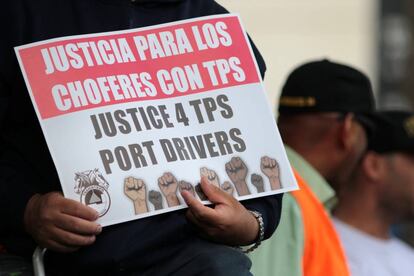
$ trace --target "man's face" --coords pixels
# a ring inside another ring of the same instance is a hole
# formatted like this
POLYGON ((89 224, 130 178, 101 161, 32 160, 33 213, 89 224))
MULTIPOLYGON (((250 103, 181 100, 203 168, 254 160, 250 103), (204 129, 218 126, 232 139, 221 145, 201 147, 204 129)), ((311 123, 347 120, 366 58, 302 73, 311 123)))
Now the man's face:
POLYGON ((385 157, 387 162, 387 168, 385 185, 383 185, 381 192, 381 200, 384 206, 385 207, 390 209, 395 215, 397 219, 414 219, 414 154, 395 153, 393 154, 389 154, 385 157))
MULTIPOLYGON (((366 132, 361 124, 357 120, 352 119, 351 124, 351 131, 349 132, 350 138, 349 143, 349 147, 347 147, 347 151, 343 153, 343 165, 341 169, 341 173, 339 173, 340 179, 339 183, 342 185, 347 185, 351 179, 353 175, 364 155, 366 151, 367 145, 367 137, 366 132)), ((336 187, 337 192, 339 192, 341 188, 340 187, 336 187)))

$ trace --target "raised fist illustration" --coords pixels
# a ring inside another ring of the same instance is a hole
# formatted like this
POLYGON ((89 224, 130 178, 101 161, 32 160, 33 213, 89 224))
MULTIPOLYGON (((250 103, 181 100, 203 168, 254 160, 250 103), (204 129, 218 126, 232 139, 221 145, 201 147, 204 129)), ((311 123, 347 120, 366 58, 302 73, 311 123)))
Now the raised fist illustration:
POLYGON ((233 196, 234 191, 234 187, 233 186, 229 181, 225 181, 221 186, 221 189, 227 193, 233 196))
POLYGON ((238 157, 233 157, 230 162, 227 162, 225 166, 226 171, 229 177, 235 186, 236 189, 239 196, 249 195, 250 193, 246 181, 247 171, 248 171, 246 166, 242 159, 238 157))
POLYGON ((179 187, 180 192, 181 192, 185 190, 189 192, 194 196, 195 196, 195 191, 193 185, 191 183, 184 181, 179 181, 178 185, 179 187))
POLYGON ((159 191, 151 190, 148 195, 149 201, 150 202, 154 205, 155 210, 158 210, 163 209, 162 195, 161 194, 159 191))
POLYGON ((124 181, 124 191, 125 195, 133 201, 135 210, 135 214, 139 214, 143 213, 148 212, 148 208, 146 200, 146 185, 144 181, 140 179, 137 179, 133 177, 127 177, 124 181))
POLYGON ((261 175, 256 174, 252 174, 251 177, 251 182, 256 188, 258 193, 261 193, 265 191, 264 187, 264 183, 263 178, 261 175))
POLYGON ((280 175, 278 162, 275 159, 265 156, 261 158, 261 169, 264 174, 269 178, 269 181, 271 185, 271 190, 276 190, 281 188, 280 179, 279 177, 280 175))
POLYGON ((201 177, 206 177, 210 183, 211 184, 217 186, 215 187, 220 187, 219 179, 218 176, 215 171, 209 169, 205 167, 203 167, 200 169, 200 173, 201 177))
POLYGON ((206 196, 202 190, 201 185, 199 182, 195 187, 195 190, 197 194, 200 199, 200 200, 205 201, 203 200, 208 200, 207 196, 206 196))
POLYGON ((165 197, 167 201, 168 206, 171 207, 180 205, 178 198, 176 193, 178 188, 178 183, 176 179, 173 174, 172 174, 168 172, 162 175, 158 180, 158 184, 161 191, 165 197))
POLYGON ((146 186, 143 180, 134 178, 135 177, 127 177, 124 182, 124 193, 133 201, 142 200, 140 201, 145 201, 146 199, 146 186))

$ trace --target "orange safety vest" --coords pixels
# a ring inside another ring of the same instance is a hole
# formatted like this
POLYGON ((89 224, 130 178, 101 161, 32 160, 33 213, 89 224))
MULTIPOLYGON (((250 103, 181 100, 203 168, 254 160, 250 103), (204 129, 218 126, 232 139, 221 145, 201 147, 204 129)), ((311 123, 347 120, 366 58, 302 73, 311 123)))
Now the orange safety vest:
POLYGON ((330 219, 323 205, 317 198, 308 185, 295 170, 295 177, 301 190, 292 192, 293 196, 297 202, 301 210, 304 227, 304 253, 302 261, 304 276, 349 276, 350 274, 346 261, 345 255, 338 236, 330 219))

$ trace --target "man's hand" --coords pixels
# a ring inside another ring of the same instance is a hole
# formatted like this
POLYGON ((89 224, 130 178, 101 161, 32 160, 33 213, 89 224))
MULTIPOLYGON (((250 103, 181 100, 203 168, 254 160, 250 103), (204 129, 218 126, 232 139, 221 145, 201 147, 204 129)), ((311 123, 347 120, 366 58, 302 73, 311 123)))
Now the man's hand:
POLYGON ((167 201, 168 207, 172 207, 180 205, 180 203, 176 193, 178 188, 178 184, 177 180, 174 176, 174 175, 168 172, 162 175, 158 180, 158 184, 161 191, 165 197, 167 201))
POLYGON ((269 178, 270 185, 272 190, 276 190, 281 188, 280 180, 279 175, 280 175, 278 162, 275 159, 265 156, 261 158, 261 169, 264 174, 269 178))
POLYGON ((250 193, 246 181, 247 171, 248 171, 246 166, 242 159, 238 157, 233 157, 230 162, 227 162, 225 166, 226 171, 229 177, 235 186, 238 194, 241 196, 249 195, 250 193))
POLYGON ((214 204, 213 208, 204 205, 187 191, 182 192, 183 197, 189 207, 187 214, 187 218, 198 227, 202 236, 213 241, 234 246, 245 245, 253 243, 257 238, 259 231, 259 226, 257 221, 253 215, 241 204, 237 200, 227 193, 214 185, 210 184, 206 178, 201 178, 201 186, 208 199, 214 204))
POLYGON ((205 201, 203 200, 208 200, 207 196, 204 193, 201 187, 201 184, 199 183, 195 186, 195 190, 197 194, 200 199, 200 200, 205 201))
POLYGON ((147 198, 146 189, 146 185, 144 181, 140 179, 137 179, 133 177, 127 177, 124 182, 124 192, 126 196, 132 200, 134 204, 135 214, 140 214, 148 212, 147 198))
POLYGON ((195 196, 195 190, 192 184, 188 182, 181 180, 178 184, 180 193, 185 190, 189 192, 194 196, 195 196))
POLYGON ((95 210, 76 201, 64 198, 62 194, 57 192, 53 192, 43 195, 37 194, 32 197, 26 206, 24 217, 24 224, 27 232, 33 237, 37 244, 48 249, 60 252, 71 252, 75 251, 81 247, 94 243, 96 236, 102 231, 102 227, 95 222, 98 218, 98 214, 95 210))

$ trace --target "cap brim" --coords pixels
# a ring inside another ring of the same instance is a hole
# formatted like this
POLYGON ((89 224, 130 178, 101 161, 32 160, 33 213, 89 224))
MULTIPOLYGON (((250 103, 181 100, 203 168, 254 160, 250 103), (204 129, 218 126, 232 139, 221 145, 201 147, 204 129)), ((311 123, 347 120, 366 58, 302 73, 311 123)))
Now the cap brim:
POLYGON ((366 131, 368 136, 372 136, 374 134, 375 130, 379 125, 383 124, 386 120, 384 117, 377 113, 373 112, 366 112, 362 113, 356 113, 355 116, 356 120, 363 126, 366 131))

